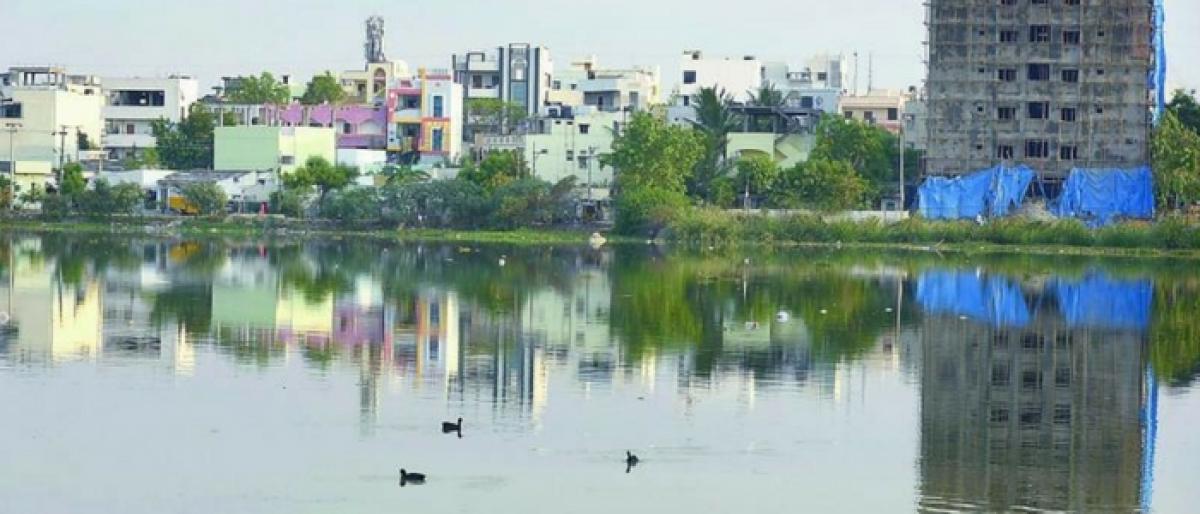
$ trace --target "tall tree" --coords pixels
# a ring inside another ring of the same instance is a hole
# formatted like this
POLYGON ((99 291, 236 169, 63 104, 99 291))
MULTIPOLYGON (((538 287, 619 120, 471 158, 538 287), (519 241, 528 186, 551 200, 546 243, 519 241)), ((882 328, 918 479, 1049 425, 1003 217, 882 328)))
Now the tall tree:
POLYGON ((286 104, 291 102, 291 93, 289 87, 279 82, 270 72, 263 72, 258 76, 248 76, 242 78, 239 87, 229 94, 229 98, 232 102, 250 104, 286 104))
POLYGON ((644 188, 653 188, 682 193, 686 190, 686 181, 704 154, 704 140, 699 132, 667 124, 664 120, 649 113, 635 113, 623 131, 614 138, 611 153, 600 156, 601 162, 616 169, 616 181, 619 189, 644 188))
POLYGON ((518 151, 495 151, 487 153, 481 161, 477 163, 469 162, 460 172, 458 176, 482 187, 486 190, 491 191, 508 183, 529 176, 529 172, 522 156, 518 151))
POLYGON ((785 95, 771 83, 764 83, 761 87, 754 91, 747 91, 750 98, 750 104, 759 107, 782 107, 785 103, 785 95))
POLYGON ((156 147, 159 161, 168 169, 180 170, 199 169, 208 169, 212 167, 213 159, 213 143, 214 115, 200 103, 194 103, 189 109, 188 115, 178 123, 162 120, 155 121, 151 127, 156 140, 156 147))
POLYGON ((816 128, 816 142, 809 159, 817 159, 846 162, 864 178, 875 185, 890 184, 897 171, 891 162, 898 159, 896 144, 896 138, 885 130, 856 120, 850 120, 827 114, 822 117, 816 128))
POLYGON ((726 162, 725 156, 728 145, 728 135, 740 127, 741 121, 731 108, 732 97, 723 90, 705 86, 692 99, 696 118, 695 127, 703 136, 705 147, 704 156, 696 165, 689 184, 690 193, 706 200, 711 200, 711 181, 726 175, 732 167, 726 162))
POLYGON ((527 111, 523 106, 498 99, 484 98, 476 98, 467 100, 466 107, 466 117, 467 123, 473 133, 498 134, 503 134, 511 132, 521 125, 528 117, 527 111))
POLYGON ((347 186, 358 176, 357 168, 341 165, 336 165, 319 156, 313 156, 308 159, 303 166, 284 176, 285 185, 292 189, 306 189, 312 187, 316 187, 318 191, 318 206, 323 208, 326 198, 331 191, 338 190, 347 186))
POLYGON ((1155 185, 1156 203, 1160 209, 1169 209, 1200 201, 1200 135, 1186 127, 1174 111, 1167 111, 1155 129, 1151 141, 1152 166, 1155 177, 1155 185))
POLYGON ((63 166, 61 184, 59 184, 59 191, 61 195, 69 198, 73 198, 83 192, 86 188, 86 182, 83 176, 83 170, 81 165, 75 162, 71 162, 63 166))
POLYGON ((302 103, 308 105, 317 105, 327 103, 336 105, 342 102, 345 98, 345 92, 341 85, 331 72, 327 71, 323 74, 319 75, 315 75, 307 85, 306 90, 301 99, 302 103))
POLYGON ((1174 113, 1178 120, 1184 126, 1197 133, 1200 133, 1200 106, 1195 97, 1195 90, 1187 91, 1181 89, 1175 91, 1172 99, 1167 106, 1168 111, 1174 113))

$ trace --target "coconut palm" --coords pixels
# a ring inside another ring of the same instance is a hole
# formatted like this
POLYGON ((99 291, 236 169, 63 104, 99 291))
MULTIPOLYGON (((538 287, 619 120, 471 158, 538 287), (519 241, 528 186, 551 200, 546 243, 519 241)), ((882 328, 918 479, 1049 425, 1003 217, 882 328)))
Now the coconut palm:
POLYGON ((755 91, 748 91, 750 105, 761 107, 783 107, 785 104, 785 95, 771 83, 765 83, 755 91))
POLYGON ((726 162, 725 155, 728 142, 728 135, 740 127, 741 121, 738 115, 731 110, 732 98, 722 89, 707 87, 702 89, 693 98, 695 114, 695 128, 703 134, 706 146, 705 156, 697 166, 689 185, 690 192, 706 200, 710 199, 712 181, 727 174, 732 167, 726 162))

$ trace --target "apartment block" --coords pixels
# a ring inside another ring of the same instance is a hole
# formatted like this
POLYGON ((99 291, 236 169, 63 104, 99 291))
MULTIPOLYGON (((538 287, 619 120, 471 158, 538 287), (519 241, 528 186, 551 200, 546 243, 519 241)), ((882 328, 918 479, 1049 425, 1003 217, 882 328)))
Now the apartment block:
POLYGON ((387 152, 396 154, 398 161, 407 164, 436 164, 440 162, 457 160, 461 153, 462 141, 461 137, 464 115, 462 106, 463 86, 454 82, 448 70, 428 70, 422 69, 416 78, 400 79, 388 90, 387 103, 388 120, 387 131, 387 152))
MULTIPOLYGON (((529 116, 535 116, 547 101, 554 69, 549 49, 525 43, 514 43, 489 50, 474 51, 453 55, 451 72, 453 81, 463 86, 464 105, 475 99, 496 99, 522 107, 529 116)), ((467 140, 473 140, 473 133, 467 133, 467 140)), ((473 132, 469 126, 468 132, 473 132)))
POLYGON ((108 102, 103 109, 105 129, 102 142, 111 159, 120 159, 137 154, 148 148, 154 148, 156 144, 152 130, 152 124, 159 119, 177 123, 185 117, 190 106, 199 99, 199 86, 196 79, 185 76, 172 76, 167 78, 104 78, 103 83, 108 102))
POLYGON ((568 68, 555 70, 547 100, 549 104, 563 106, 576 106, 587 105, 601 111, 639 111, 661 102, 661 83, 659 70, 645 67, 613 68, 602 67, 594 56, 571 63, 568 68))
POLYGON ((1147 163, 1152 97, 1147 78, 1154 65, 1153 0, 930 0, 927 4, 928 46, 928 173, 938 175, 956 175, 1002 163, 1027 164, 1049 180, 1062 179, 1073 167, 1127 168, 1147 163))

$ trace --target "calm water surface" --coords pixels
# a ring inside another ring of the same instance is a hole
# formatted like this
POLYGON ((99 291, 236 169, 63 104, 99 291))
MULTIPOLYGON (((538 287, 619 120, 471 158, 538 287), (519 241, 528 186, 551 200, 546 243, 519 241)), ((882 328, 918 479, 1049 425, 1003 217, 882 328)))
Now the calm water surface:
POLYGON ((1200 471, 1200 387, 1200 269, 1190 262, 803 251, 747 254, 653 248, 515 247, 332 242, 296 244, 139 240, 86 236, 0 234, 0 512, 243 513, 372 512, 893 512, 1016 511, 1195 512, 1200 471), (398 487, 399 467, 430 475, 424 487, 398 487), (466 418, 462 439, 439 432, 441 420, 466 418), (643 463, 627 472, 622 458, 629 448, 643 463))

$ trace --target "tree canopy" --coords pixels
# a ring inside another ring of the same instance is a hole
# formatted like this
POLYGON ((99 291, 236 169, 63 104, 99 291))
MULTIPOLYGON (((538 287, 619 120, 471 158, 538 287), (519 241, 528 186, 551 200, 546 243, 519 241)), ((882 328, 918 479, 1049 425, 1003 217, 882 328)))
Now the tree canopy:
POLYGON ((492 98, 473 98, 466 101, 466 117, 467 123, 475 132, 482 133, 503 134, 511 132, 521 125, 529 117, 526 109, 521 105, 492 98))
POLYGON ((315 75, 307 85, 305 92, 301 99, 301 103, 308 105, 317 105, 327 103, 336 105, 344 101, 346 95, 344 90, 334 75, 331 72, 327 71, 322 74, 315 75))
POLYGON ((291 92, 287 85, 280 83, 270 72, 263 72, 258 76, 252 76, 242 77, 238 88, 229 93, 229 98, 232 102, 250 104, 285 104, 291 102, 291 92))
POLYGON ((342 165, 336 165, 319 156, 312 156, 307 159, 304 165, 283 176, 285 186, 291 189, 307 189, 313 187, 317 188, 319 194, 318 201, 318 206, 322 207, 329 192, 343 188, 350 184, 358 175, 358 169, 342 165))
POLYGON ((152 130, 156 140, 157 160, 168 169, 182 170, 211 168, 213 163, 213 143, 214 115, 200 103, 190 105, 188 114, 178 123, 162 120, 155 121, 152 125, 152 130))
POLYGON ((1181 89, 1175 91, 1172 99, 1167 106, 1167 111, 1173 113, 1181 124, 1196 133, 1200 133, 1200 106, 1195 97, 1195 91, 1186 91, 1181 89))
POLYGON ((601 164, 617 169, 616 181, 619 188, 626 189, 648 187, 681 193, 685 192, 685 184, 697 164, 703 156, 705 148, 702 136, 699 132, 683 127, 669 125, 665 120, 647 113, 638 112, 634 114, 627 126, 613 141, 611 153, 600 156, 601 164))
POLYGON ((505 150, 489 152, 478 163, 469 161, 459 173, 459 177, 478 185, 489 191, 503 186, 513 181, 529 176, 529 171, 521 153, 515 150, 505 150))
POLYGON ((1156 184, 1155 190, 1157 206, 1161 209, 1173 208, 1200 201, 1200 136, 1185 125, 1174 111, 1168 110, 1155 129, 1151 142, 1152 165, 1156 184))

